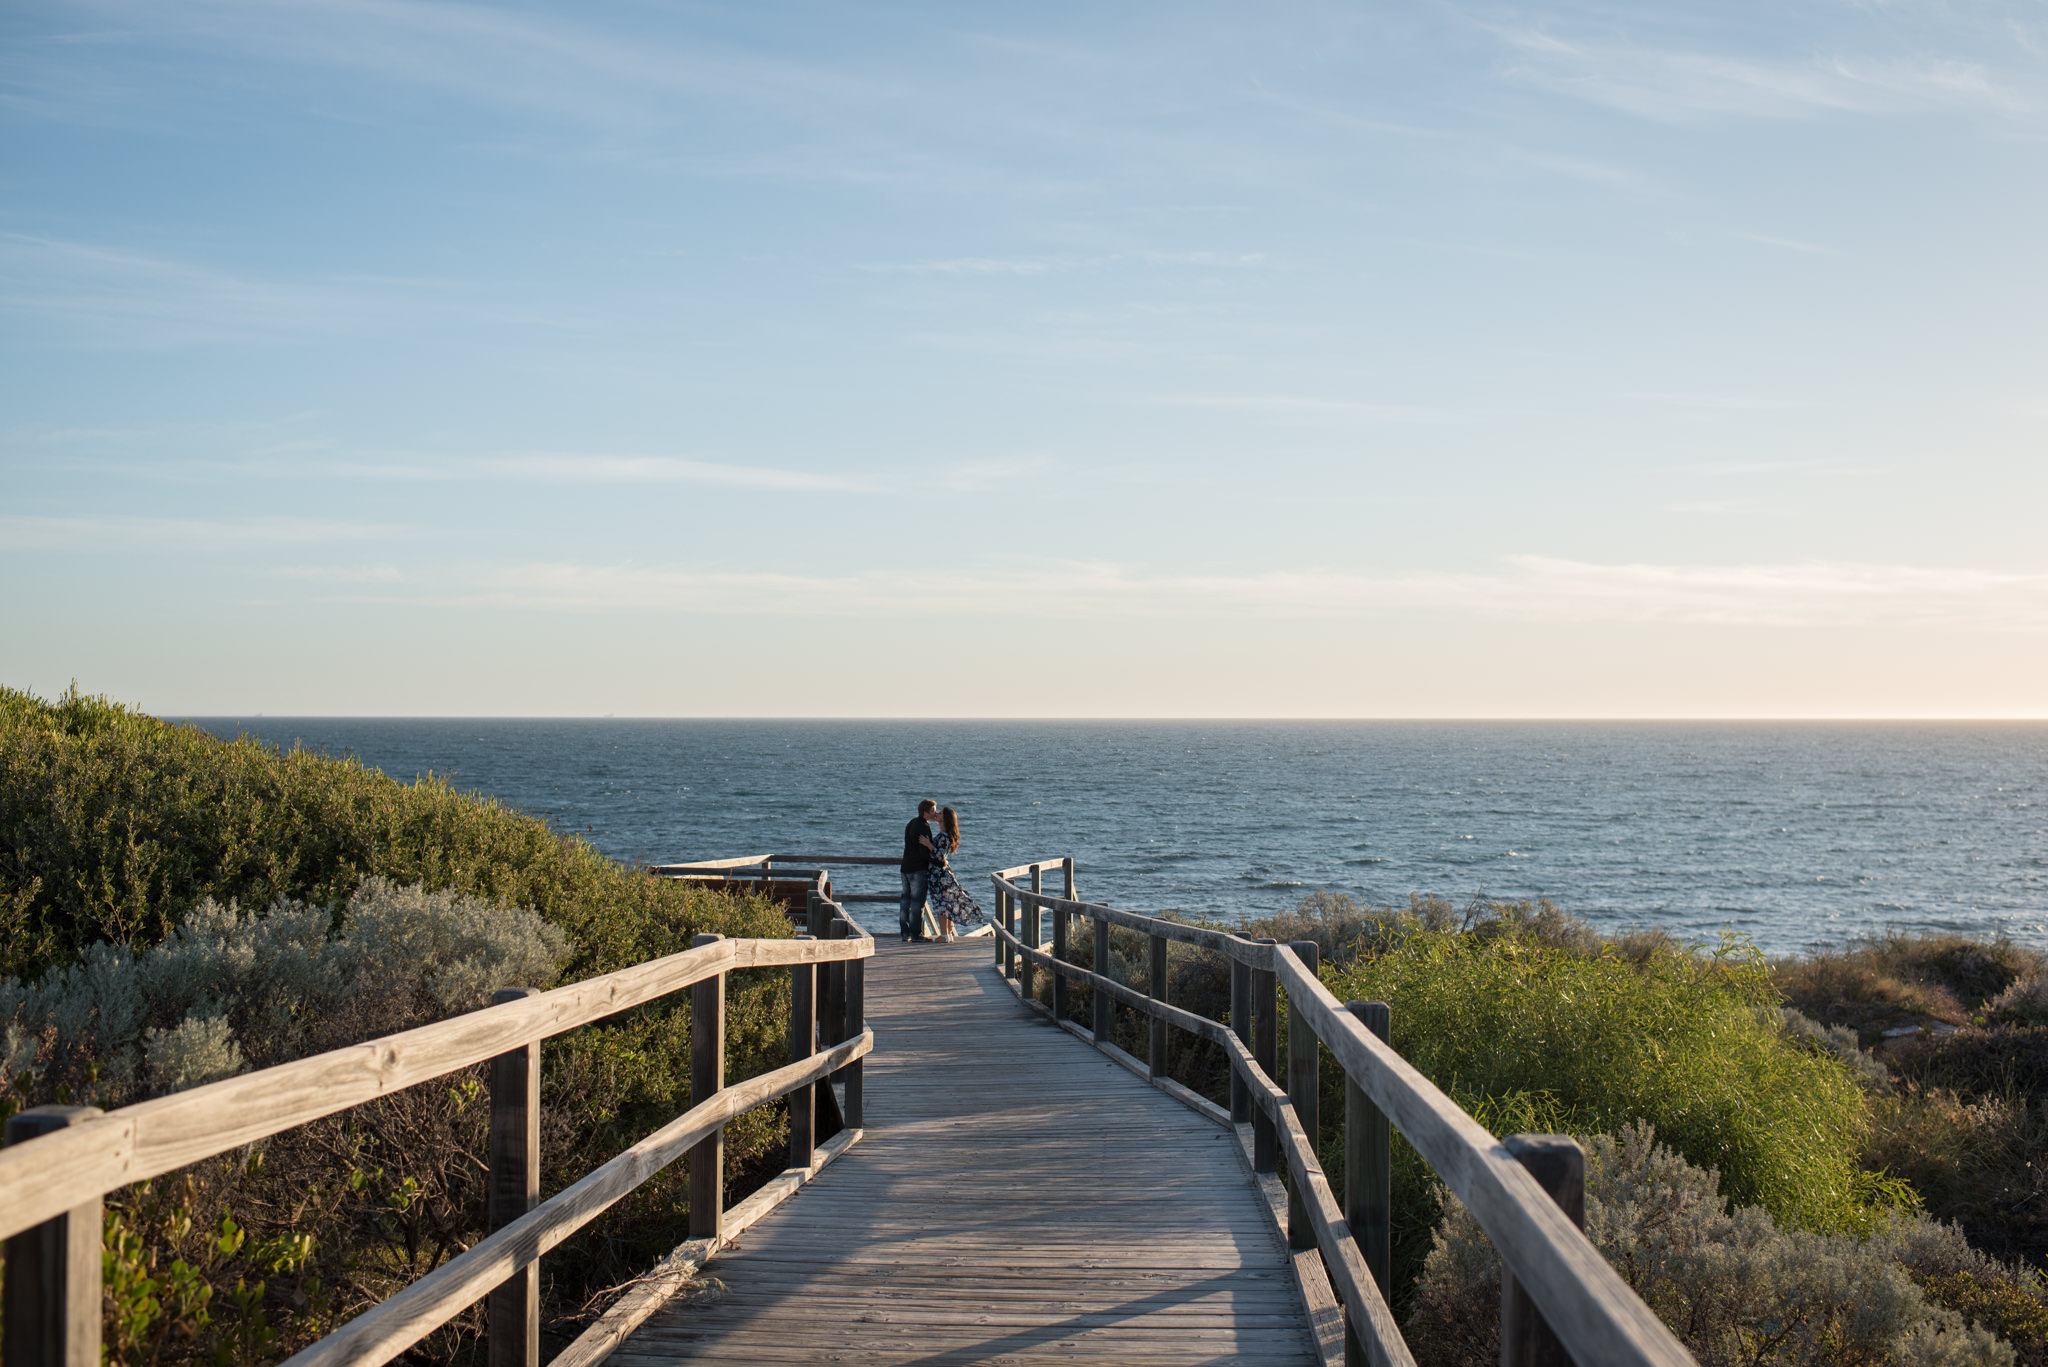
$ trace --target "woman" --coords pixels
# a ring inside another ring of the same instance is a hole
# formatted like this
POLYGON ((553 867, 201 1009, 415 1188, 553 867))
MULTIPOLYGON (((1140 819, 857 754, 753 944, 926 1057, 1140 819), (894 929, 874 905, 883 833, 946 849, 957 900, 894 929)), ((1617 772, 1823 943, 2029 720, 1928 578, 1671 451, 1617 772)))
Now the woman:
POLYGON ((936 861, 930 875, 928 896, 931 909, 939 927, 939 941, 944 942, 959 938, 954 932, 955 923, 978 926, 984 919, 981 909, 960 883, 950 867, 949 856, 959 848, 960 836, 957 811, 948 805, 940 813, 940 830, 934 838, 936 861))

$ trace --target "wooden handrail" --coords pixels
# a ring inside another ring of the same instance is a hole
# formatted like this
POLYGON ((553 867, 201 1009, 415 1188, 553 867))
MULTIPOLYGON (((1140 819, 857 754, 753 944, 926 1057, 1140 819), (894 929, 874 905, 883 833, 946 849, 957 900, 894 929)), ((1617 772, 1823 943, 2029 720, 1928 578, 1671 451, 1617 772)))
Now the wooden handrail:
MULTIPOLYGON (((1217 952, 1287 988, 1289 1008, 1473 1213, 1521 1288, 1526 1290, 1567 1352, 1586 1367, 1694 1367, 1694 1358, 1613 1269, 1503 1143, 1380 1039, 1331 994, 1291 947, 1034 891, 1011 880, 1057 861, 1040 861, 992 874, 999 904, 1089 918, 1217 952)), ((1284 1155, 1323 1261, 1348 1313, 1353 1332, 1371 1362, 1398 1367, 1413 1361, 1316 1158, 1316 1147, 1284 1089, 1269 1075, 1238 1031, 1046 953, 998 923, 996 935, 1018 963, 1047 967, 1058 982, 1073 979, 1150 1017, 1219 1045, 1284 1155)))
MULTIPOLYGON (((475 1064, 493 1064, 491 1187, 499 1192, 510 1178, 514 1204, 501 1213, 494 1195, 488 1237, 288 1360, 297 1367, 380 1367, 486 1294, 491 1298, 490 1361, 494 1366, 535 1362, 539 1340, 531 1270, 524 1285, 510 1279, 684 1153, 716 1146, 725 1123, 780 1096, 828 1096, 835 1076, 846 1086, 848 1135, 858 1135, 862 1067, 875 1042, 863 1019, 862 962, 874 953, 874 939, 823 893, 822 873, 812 894, 812 924, 832 938, 740 939, 706 936, 689 950, 548 991, 506 990, 488 1008, 102 1114, 80 1107, 35 1108, 8 1121, 8 1146, 0 1151, 0 1237, 8 1237, 8 1361, 95 1363, 99 1355, 100 1302, 99 1215, 103 1194, 475 1064), (811 1001, 821 975, 832 982, 826 1049, 816 1047, 812 1012, 792 1021, 792 1060, 783 1067, 734 1085, 693 1083, 695 1106, 542 1204, 527 1179, 539 1161, 532 1080, 541 1041, 694 986, 692 1038, 722 1039, 726 972, 779 966, 792 969, 796 998, 811 1001), (500 1097, 500 1073, 527 1083, 500 1097)), ((722 1163, 692 1190, 709 1198, 714 1235, 723 1200, 722 1163)), ((809 1165, 812 1136, 806 1124, 800 1150, 809 1165)))
POLYGON ((23 1144, 0 1149, 0 1237, 7 1237, 57 1216, 88 1198, 165 1173, 660 998, 724 971, 868 957, 873 949, 867 941, 723 940, 709 945, 417 1028, 132 1105, 23 1144))

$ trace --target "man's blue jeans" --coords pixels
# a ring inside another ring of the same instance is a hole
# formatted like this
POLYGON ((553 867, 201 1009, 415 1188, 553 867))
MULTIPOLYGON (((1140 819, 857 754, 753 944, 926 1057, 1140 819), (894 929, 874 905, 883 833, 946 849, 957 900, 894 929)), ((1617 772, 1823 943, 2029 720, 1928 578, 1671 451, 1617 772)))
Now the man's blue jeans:
POLYGON ((928 891, 929 869, 901 871, 902 887, 899 916, 900 932, 906 939, 922 935, 925 909, 928 891))

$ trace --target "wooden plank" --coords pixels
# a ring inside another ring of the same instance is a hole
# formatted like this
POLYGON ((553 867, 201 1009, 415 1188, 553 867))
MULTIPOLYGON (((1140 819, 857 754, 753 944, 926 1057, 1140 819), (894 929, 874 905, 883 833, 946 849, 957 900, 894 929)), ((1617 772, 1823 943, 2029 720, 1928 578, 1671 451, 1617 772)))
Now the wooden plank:
MULTIPOLYGON (((692 985, 691 1099, 713 1095, 724 1087, 725 1023, 725 975, 716 973, 692 985)), ((724 1234, 724 1159, 723 1128, 713 1130, 688 1154, 688 1230, 692 1239, 719 1240, 724 1234)), ((693 947, 715 943, 721 936, 704 932, 693 938, 693 947)))
MULTIPOLYGON (((535 1041, 491 1059, 488 1070, 489 1097, 487 1224, 489 1231, 503 1229, 539 1204, 541 1182, 540 1123, 541 1044, 535 1041)), ((540 1269, 537 1259, 492 1289, 486 1301, 486 1345, 488 1367, 538 1367, 540 1342, 540 1269)), ((503 1004, 537 995, 537 988, 517 987, 499 990, 493 1004, 503 1004)))
MULTIPOLYGON (((867 1018, 879 1045, 867 1063, 869 1127, 861 1149, 725 1249, 713 1271, 723 1287, 671 1301, 612 1355, 611 1367, 655 1367, 687 1358, 720 1361, 1181 1363, 1208 1360, 1295 1366, 1321 1362, 1283 1240, 1239 1165, 1226 1132, 1144 1079, 1146 1064, 1114 1048, 1088 1047, 1089 1026, 1043 1030, 985 950, 882 945, 868 964, 867 1018)), ((1035 948, 1022 962, 1042 964, 1053 956, 1035 948)))
MULTIPOLYGON (((102 1198, 97 1194, 67 1211, 5 1240, 4 1331, 0 1344, 7 1367, 99 1367, 102 1350, 102 1198)), ((48 1103, 7 1118, 4 1135, 8 1146, 48 1142, 50 1137, 101 1116, 97 1107, 48 1103)))
POLYGON ((590 1367, 606 1358, 720 1251, 729 1239, 736 1238, 861 1139, 862 1131, 850 1128, 819 1147, 810 1169, 787 1169, 723 1215, 720 1232, 712 1237, 694 1238, 677 1247, 657 1268, 620 1297, 597 1320, 549 1362, 549 1367, 590 1367))

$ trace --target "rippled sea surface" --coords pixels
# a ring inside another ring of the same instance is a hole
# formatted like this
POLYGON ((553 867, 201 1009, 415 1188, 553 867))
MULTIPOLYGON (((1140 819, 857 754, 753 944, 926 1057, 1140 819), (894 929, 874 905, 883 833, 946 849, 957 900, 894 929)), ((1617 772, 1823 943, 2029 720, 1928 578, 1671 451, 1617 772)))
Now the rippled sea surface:
MULTIPOLYGON (((1083 896, 1135 909, 1181 909, 1233 917, 1288 909, 1309 889, 1339 889, 1387 905, 1416 894, 1549 898, 1607 928, 1655 924, 1706 941, 1732 927, 1775 953, 1889 928, 1997 933, 2048 946, 2048 723, 1374 723, 601 721, 194 718, 211 731, 348 755, 403 779, 429 771, 553 821, 621 860, 652 862, 763 853, 891 854, 919 796, 959 807, 965 846, 955 866, 978 871, 1041 857, 1074 856, 1083 896)), ((848 891, 892 888, 895 874, 883 868, 841 880, 848 891)))

